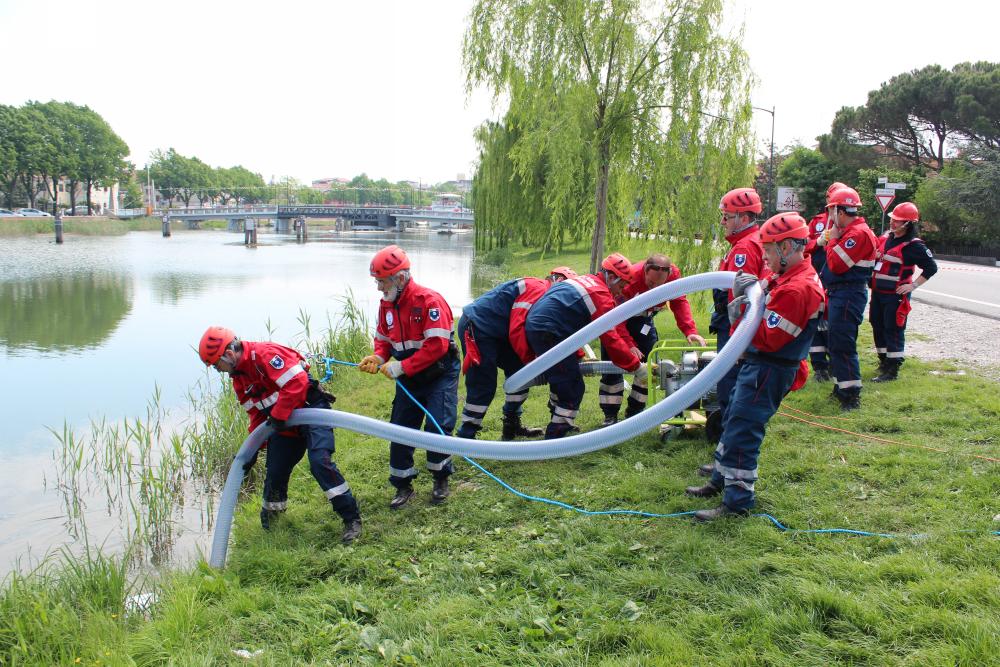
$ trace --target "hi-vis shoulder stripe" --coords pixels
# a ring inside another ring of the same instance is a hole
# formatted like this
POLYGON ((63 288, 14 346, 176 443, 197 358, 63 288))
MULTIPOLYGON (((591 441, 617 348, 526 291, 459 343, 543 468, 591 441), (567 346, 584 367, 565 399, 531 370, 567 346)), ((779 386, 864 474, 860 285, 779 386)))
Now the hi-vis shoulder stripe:
POLYGON ((596 308, 591 297, 590 296, 585 287, 574 279, 569 279, 567 282, 573 286, 581 296, 581 297, 591 316, 596 312, 596 308))
POLYGON ((519 279, 516 281, 516 285, 518 289, 518 294, 522 294, 524 293, 526 289, 526 285, 524 279, 519 279))
POLYGON ((769 319, 772 315, 778 318, 778 321, 775 327, 784 331, 794 337, 796 337, 802 333, 802 329, 772 310, 769 309, 765 311, 764 317, 765 321, 769 321, 769 319))
POLYGON ((278 387, 281 388, 297 374, 305 372, 301 364, 297 364, 287 369, 275 382, 278 387))
POLYGON ((424 330, 424 334, 425 338, 440 337, 448 339, 451 335, 451 330, 442 328, 429 328, 424 330))

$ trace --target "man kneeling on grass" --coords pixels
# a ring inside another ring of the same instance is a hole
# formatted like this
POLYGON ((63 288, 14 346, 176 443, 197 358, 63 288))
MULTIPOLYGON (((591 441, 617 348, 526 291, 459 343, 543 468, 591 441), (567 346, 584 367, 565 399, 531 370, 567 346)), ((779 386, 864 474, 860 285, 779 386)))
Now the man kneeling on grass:
MULTIPOLYGON (((723 426, 723 432, 715 454, 715 464, 708 484, 686 488, 687 495, 706 498, 723 494, 722 502, 717 508, 695 512, 694 519, 705 522, 731 515, 746 516, 755 504, 754 483, 757 478, 757 461, 767 422, 776 411, 787 392, 804 384, 809 368, 804 362, 824 307, 825 293, 811 262, 804 259, 804 249, 809 236, 808 224, 796 212, 773 216, 760 228, 760 235, 768 267, 775 273, 761 284, 767 294, 764 315, 742 361, 723 426)), ((734 299, 729 305, 729 313, 734 325, 740 316, 741 306, 748 301, 745 291, 757 278, 739 272, 734 283, 734 299)))
POLYGON ((285 422, 294 410, 302 407, 329 409, 334 397, 321 389, 317 381, 309 376, 308 365, 298 351, 270 342, 240 341, 232 330, 214 326, 207 329, 199 343, 199 356, 204 363, 222 373, 229 373, 234 391, 241 405, 250 415, 250 433, 265 421, 274 429, 267 442, 266 473, 260 518, 263 529, 270 529, 272 522, 286 509, 289 478, 294 467, 307 451, 312 474, 344 524, 342 542, 348 545, 361 535, 362 524, 358 505, 346 481, 331 458, 336 446, 332 429, 315 425, 287 426, 285 422))

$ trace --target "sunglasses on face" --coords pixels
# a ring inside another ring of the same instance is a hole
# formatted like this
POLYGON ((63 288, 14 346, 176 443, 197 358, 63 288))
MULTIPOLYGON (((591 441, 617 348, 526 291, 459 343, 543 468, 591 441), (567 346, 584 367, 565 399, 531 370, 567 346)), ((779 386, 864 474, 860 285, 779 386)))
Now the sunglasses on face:
POLYGON ((646 266, 646 270, 649 270, 663 272, 669 272, 671 266, 663 266, 655 264, 647 263, 646 266))

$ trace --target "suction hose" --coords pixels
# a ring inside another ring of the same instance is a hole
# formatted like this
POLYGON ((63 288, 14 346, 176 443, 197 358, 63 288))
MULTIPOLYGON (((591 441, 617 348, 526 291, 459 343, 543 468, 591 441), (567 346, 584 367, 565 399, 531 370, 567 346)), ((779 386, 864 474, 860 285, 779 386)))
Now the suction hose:
MULTIPOLYGON (((286 422, 290 426, 309 424, 345 429, 412 446, 455 455, 496 460, 543 460, 574 456, 602 449, 633 438, 677 414, 704 394, 735 364, 752 339, 763 312, 762 288, 755 284, 748 289, 749 303, 747 311, 729 341, 714 360, 675 393, 639 414, 608 427, 559 439, 528 442, 487 441, 457 438, 399 426, 360 415, 333 410, 306 408, 296 410, 286 422)), ((508 379, 504 386, 505 391, 517 390, 586 343, 631 316, 658 304, 694 291, 713 288, 730 289, 735 276, 734 272, 713 272, 680 279, 655 288, 617 307, 560 343, 508 379)), ((232 520, 244 474, 243 467, 272 432, 265 422, 247 437, 234 458, 221 495, 209 563, 214 567, 221 568, 225 565, 232 520)))

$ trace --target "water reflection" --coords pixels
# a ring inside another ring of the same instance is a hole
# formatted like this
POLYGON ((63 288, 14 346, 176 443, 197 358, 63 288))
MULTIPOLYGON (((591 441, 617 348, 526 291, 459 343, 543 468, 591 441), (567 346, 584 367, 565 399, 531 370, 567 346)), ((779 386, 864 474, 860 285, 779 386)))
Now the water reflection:
POLYGON ((100 273, 80 273, 69 276, 44 276, 33 279, 0 283, 0 342, 16 355, 18 350, 59 351, 76 350, 98 346, 108 339, 131 309, 133 296, 133 282, 125 275, 100 273))

